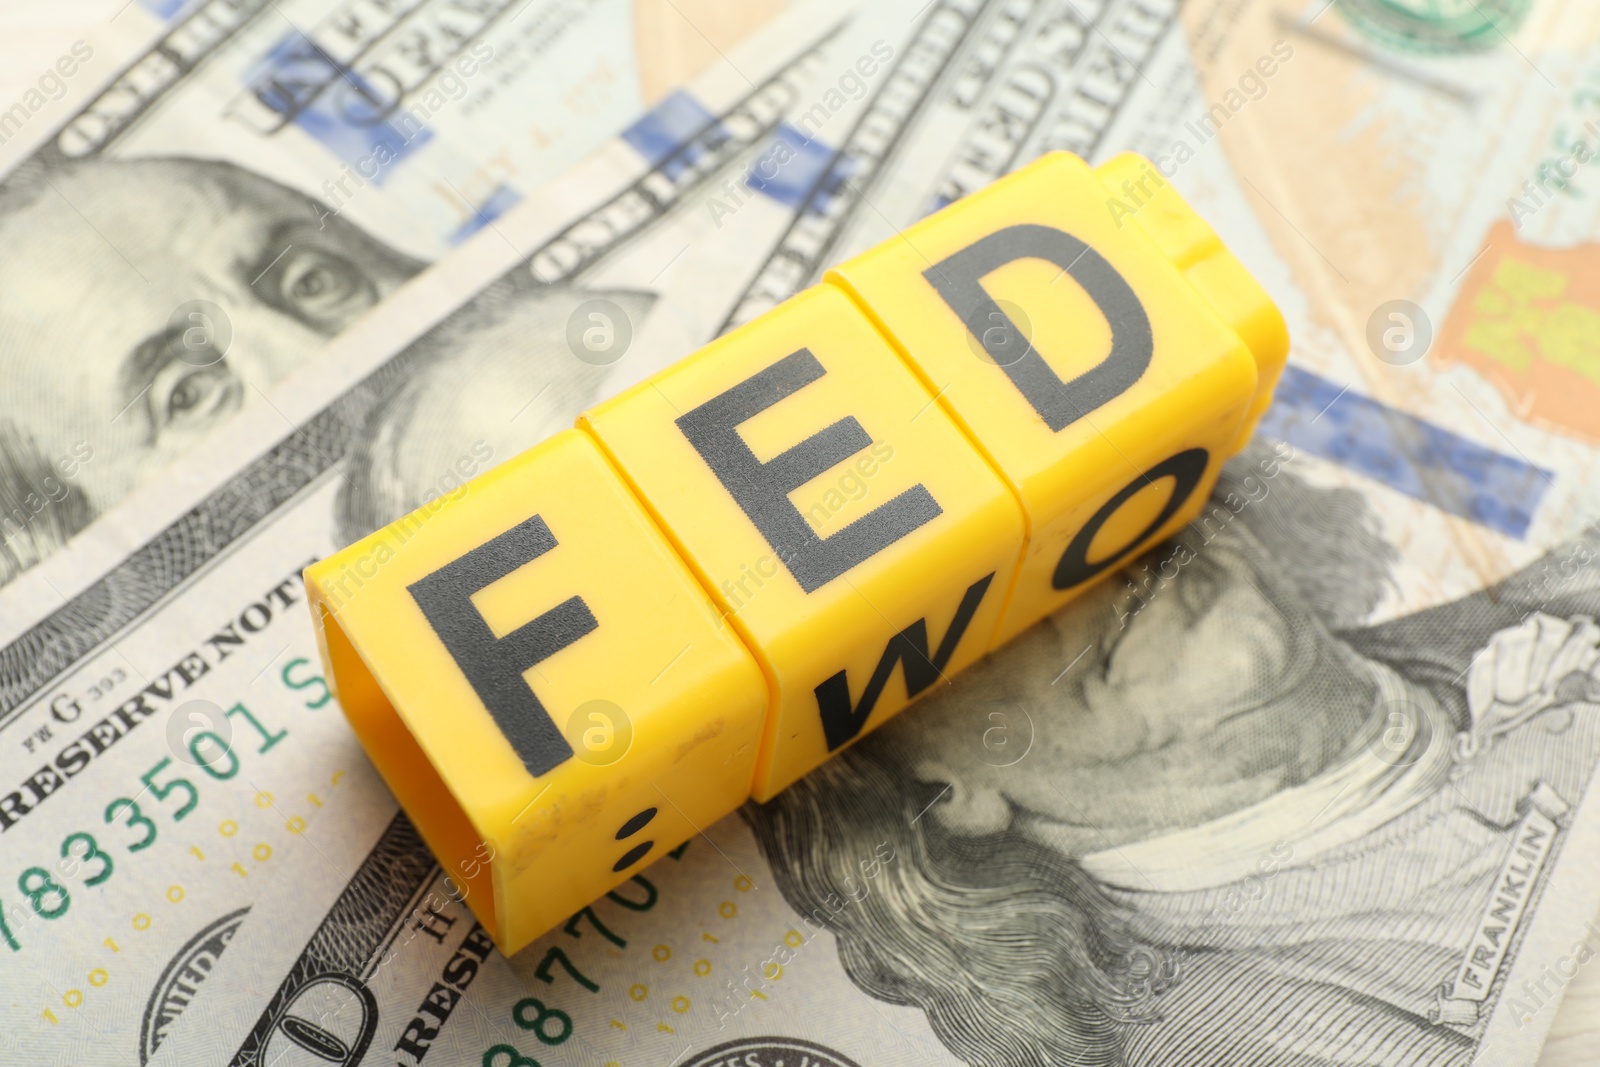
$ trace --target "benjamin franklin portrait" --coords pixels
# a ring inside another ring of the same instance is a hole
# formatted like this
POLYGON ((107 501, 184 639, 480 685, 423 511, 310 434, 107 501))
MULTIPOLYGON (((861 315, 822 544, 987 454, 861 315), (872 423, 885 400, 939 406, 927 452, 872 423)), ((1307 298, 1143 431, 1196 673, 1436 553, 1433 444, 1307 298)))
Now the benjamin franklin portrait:
POLYGON ((123 161, 95 159, 49 169, 28 165, 8 177, 0 197, 0 234, 8 253, 0 262, 0 363, 6 386, 0 404, 0 586, 38 562, 165 465, 192 449, 423 267, 318 206, 313 199, 229 163, 175 158, 123 161), (204 319, 173 312, 192 306, 204 319))
MULTIPOLYGON (((200 447, 227 448, 222 426, 324 351, 328 342, 427 266, 353 224, 339 210, 350 188, 327 181, 335 161, 306 167, 302 192, 225 160, 208 158, 208 130, 194 129, 194 154, 143 158, 91 157, 63 164, 26 160, 0 180, 0 377, 0 587, 42 560, 179 457, 200 447)), ((617 40, 638 80, 641 107, 649 107, 723 57, 716 40, 729 47, 771 19, 780 7, 768 0, 634 0, 627 8, 632 41, 617 40)), ((562 397, 561 366, 546 374, 543 357, 571 359, 557 332, 547 335, 542 325, 573 308, 554 292, 537 314, 538 332, 508 326, 515 304, 533 288, 499 285, 456 313, 446 334, 457 347, 481 342, 497 362, 496 381, 521 373, 513 388, 522 404, 549 385, 544 411, 562 397), (517 333, 513 350, 500 343, 517 333)), ((496 426, 454 446, 439 469, 413 472, 436 482, 477 441, 503 459, 569 421, 581 404, 544 423, 537 404, 524 413, 505 441, 495 443, 496 426)), ((615 302, 631 313, 639 303, 627 298, 615 302)))
MULTIPOLYGON (((304 195, 228 163, 185 159, 100 161, 12 175, 0 196, 0 237, 25 252, 0 261, 0 362, 7 384, 0 406, 0 586, 47 556, 162 467, 206 440, 424 267, 304 195), (205 320, 171 313, 194 305, 205 320)), ((356 429, 359 491, 347 493, 344 532, 351 540, 459 483, 462 456, 471 458, 473 474, 547 437, 597 397, 605 369, 577 359, 565 343, 567 319, 581 299, 607 297, 625 315, 642 318, 650 299, 636 294, 600 292, 572 296, 517 269, 482 291, 357 388, 375 396, 370 424, 356 429), (425 399, 429 412, 419 424, 414 408, 425 399)))
POLYGON ((1467 1064, 1498 990, 1484 999, 1455 981, 1525 814, 1536 808, 1563 827, 1600 754, 1596 669, 1600 596, 1592 565, 1600 543, 1582 538, 1491 589, 1372 626, 1396 557, 1360 493, 1311 487, 1293 469, 1316 461, 1261 442, 1230 464, 1206 514, 1174 541, 1031 630, 766 804, 744 809, 784 895, 800 916, 832 931, 850 981, 879 1001, 921 1008, 942 1044, 963 1061, 978 1065, 1467 1064), (887 843, 897 857, 864 885, 859 863, 887 843))

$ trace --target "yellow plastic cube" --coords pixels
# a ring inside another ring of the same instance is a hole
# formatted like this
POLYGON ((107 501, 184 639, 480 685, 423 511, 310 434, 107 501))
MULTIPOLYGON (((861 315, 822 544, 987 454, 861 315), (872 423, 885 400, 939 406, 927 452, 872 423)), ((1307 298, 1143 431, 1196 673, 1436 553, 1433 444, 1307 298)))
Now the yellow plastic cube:
POLYGON ((585 415, 569 430, 306 571, 321 651, 346 713, 383 776, 501 949, 511 953, 752 795, 763 801, 1199 512, 1225 459, 1242 447, 1267 405, 1288 351, 1284 321, 1259 285, 1152 167, 1130 155, 1095 169, 1059 153, 1001 180, 830 272, 824 282, 585 415))
POLYGON ((1288 349, 1286 331, 1270 300, 1158 173, 1136 157, 1122 157, 1096 171, 1069 154, 1055 152, 830 271, 826 279, 849 292, 1020 497, 1028 521, 1027 549, 996 641, 1004 642, 1194 517, 1210 492, 1222 463, 1242 445, 1269 396, 1288 349))
POLYGON ((746 800, 755 770, 769 694, 760 668, 589 437, 570 429, 305 571, 328 673, 355 731, 447 873, 467 888, 467 902, 504 952, 512 952, 746 800))
POLYGON ((1023 543, 1023 519, 1014 496, 847 296, 829 285, 807 290, 670 368, 581 416, 579 424, 593 432, 762 663, 774 695, 753 793, 763 801, 972 661, 989 647, 1023 543))
POLYGON ((1225 247, 1216 233, 1161 176, 1149 161, 1133 153, 1123 153, 1094 170, 1104 186, 1119 197, 1117 214, 1149 236, 1198 292, 1247 345, 1258 364, 1258 383, 1233 452, 1243 448, 1269 404, 1288 357, 1289 338, 1283 317, 1264 289, 1225 247), (1129 207, 1129 195, 1139 201, 1129 207))

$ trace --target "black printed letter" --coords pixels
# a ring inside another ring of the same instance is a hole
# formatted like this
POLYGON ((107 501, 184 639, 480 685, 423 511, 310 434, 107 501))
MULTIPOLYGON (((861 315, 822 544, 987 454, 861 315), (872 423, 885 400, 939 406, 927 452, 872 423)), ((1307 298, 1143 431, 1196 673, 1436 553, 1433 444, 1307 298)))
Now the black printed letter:
POLYGON ((1147 369, 1153 352, 1152 328, 1145 308, 1125 279, 1107 260, 1077 237, 1050 227, 1028 224, 1004 228, 953 254, 922 273, 968 327, 1049 427, 1057 432, 1129 389, 1147 369), (1041 259, 1059 266, 1082 286, 1104 315, 1113 332, 1111 350, 1103 361, 1065 384, 1030 344, 1020 358, 1013 355, 1021 333, 983 288, 981 279, 1003 265, 1026 258, 1041 259), (1004 331, 979 330, 979 324, 1003 323, 1004 331))
POLYGON ((923 485, 917 484, 828 537, 818 537, 787 494, 873 443, 855 417, 844 418, 767 462, 760 462, 738 432, 737 426, 827 373, 809 349, 801 349, 677 419, 676 424, 766 539, 806 593, 810 593, 941 514, 942 510, 923 485))
POLYGON ((1054 572, 1053 585, 1056 590, 1065 590, 1087 580, 1122 559, 1175 514, 1197 487, 1207 467, 1208 453, 1204 448, 1192 448, 1169 457, 1135 478, 1102 506, 1067 546, 1054 572), (1089 562, 1087 555, 1095 536, 1116 511, 1145 486, 1167 477, 1174 479, 1172 492, 1162 510, 1142 531, 1119 550, 1099 561, 1089 562))
POLYGON ((410 593, 529 772, 537 778, 573 756, 572 749, 523 677, 524 672, 597 628, 597 622, 582 598, 574 596, 503 637, 497 638, 469 598, 482 589, 557 546, 557 541, 538 514, 408 586, 410 593))
POLYGON ((815 688, 828 750, 832 752, 859 735, 897 664, 902 663, 908 698, 914 697, 938 680, 972 619, 995 575, 991 573, 968 588, 936 652, 929 658, 926 618, 920 619, 890 639, 856 707, 851 706, 847 672, 840 671, 815 688))

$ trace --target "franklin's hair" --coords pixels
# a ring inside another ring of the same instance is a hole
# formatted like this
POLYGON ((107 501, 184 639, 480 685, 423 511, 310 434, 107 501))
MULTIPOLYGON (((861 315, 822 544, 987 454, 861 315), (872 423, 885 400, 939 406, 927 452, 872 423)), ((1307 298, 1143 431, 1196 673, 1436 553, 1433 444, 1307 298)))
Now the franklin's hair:
POLYGON ((1295 465, 1304 462, 1289 446, 1277 446, 1256 439, 1224 467, 1212 501, 1224 500, 1231 492, 1247 498, 1257 495, 1253 485, 1266 485, 1266 494, 1260 503, 1244 507, 1239 515, 1279 569, 1280 573, 1330 630, 1337 631, 1364 623, 1394 584, 1391 571, 1399 552, 1383 538, 1375 515, 1363 495, 1352 489, 1315 487, 1295 474, 1295 465))
POLYGON ((32 442, 30 438, 8 420, 0 416, 0 586, 5 585, 61 547, 92 520, 95 512, 81 489, 60 476, 47 455, 32 442))
MULTIPOLYGON (((544 287, 519 270, 489 286, 412 344, 370 379, 371 401, 355 439, 335 507, 338 532, 344 543, 355 541, 425 504, 419 479, 438 479, 439 472, 404 470, 399 458, 401 441, 438 432, 429 422, 428 370, 439 360, 449 360, 467 346, 485 346, 498 361, 537 361, 548 376, 547 389, 539 395, 553 407, 572 417, 595 400, 609 368, 582 363, 567 347, 567 320, 573 308, 585 300, 602 296, 620 305, 635 322, 641 321, 654 300, 653 294, 628 291, 582 291, 563 284, 544 287)), ((511 458, 500 454, 495 462, 511 458)))
MULTIPOLYGON (((93 518, 93 511, 80 489, 70 488, 64 497, 48 490, 58 479, 49 455, 0 408, 0 587, 8 583, 65 544, 93 518)), ((27 159, 0 183, 0 222, 25 210, 49 190, 43 165, 27 159)), ((18 343, 13 337, 0 342, 0 364, 7 346, 18 343)))

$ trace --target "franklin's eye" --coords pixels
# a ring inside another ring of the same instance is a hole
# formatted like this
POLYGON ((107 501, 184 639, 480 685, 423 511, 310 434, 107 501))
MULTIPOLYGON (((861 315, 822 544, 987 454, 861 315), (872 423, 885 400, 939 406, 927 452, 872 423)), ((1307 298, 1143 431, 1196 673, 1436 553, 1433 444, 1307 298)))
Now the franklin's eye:
POLYGON ((273 283, 268 292, 277 296, 275 302, 280 308, 313 328, 329 332, 337 331, 377 301, 376 288, 362 270, 344 257, 318 248, 294 246, 272 267, 273 283))
POLYGON ((173 360, 159 371, 151 384, 148 399, 152 422, 158 433, 190 431, 205 428, 237 409, 243 394, 243 384, 223 362, 200 368, 180 360, 173 360))

